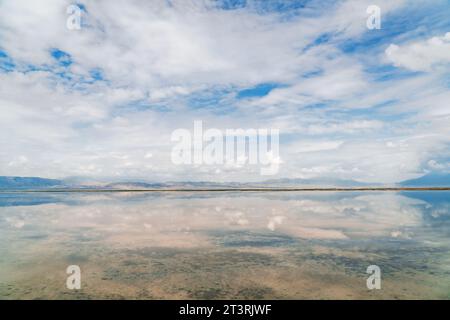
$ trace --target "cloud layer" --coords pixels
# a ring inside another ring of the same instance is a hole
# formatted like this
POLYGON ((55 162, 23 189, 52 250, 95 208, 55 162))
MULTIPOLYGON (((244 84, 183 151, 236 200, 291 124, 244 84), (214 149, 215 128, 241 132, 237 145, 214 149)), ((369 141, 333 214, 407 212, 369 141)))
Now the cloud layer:
POLYGON ((280 128, 280 148, 282 163, 278 176, 304 178, 327 177, 390 183, 415 177, 430 171, 447 170, 432 164, 449 163, 450 82, 448 76, 450 59, 448 14, 450 7, 445 1, 378 1, 383 19, 381 30, 367 30, 366 25, 368 1, 294 1, 289 5, 282 1, 212 1, 203 0, 175 1, 84 1, 78 5, 82 9, 81 30, 66 29, 68 1, 44 0, 31 2, 6 0, 0 3, 0 174, 60 178, 75 176, 111 180, 125 179, 156 180, 229 180, 252 181, 261 179, 259 167, 178 166, 171 163, 171 133, 178 128, 192 129, 194 120, 202 120, 206 127, 222 129, 280 128))

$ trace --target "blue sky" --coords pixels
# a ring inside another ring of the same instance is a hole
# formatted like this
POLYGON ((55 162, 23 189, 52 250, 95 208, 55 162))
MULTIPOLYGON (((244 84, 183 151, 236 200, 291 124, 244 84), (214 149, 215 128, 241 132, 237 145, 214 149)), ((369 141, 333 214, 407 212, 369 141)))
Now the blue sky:
POLYGON ((222 129, 276 128, 280 130, 280 152, 282 163, 277 177, 352 179, 367 182, 392 183, 421 176, 430 172, 446 173, 450 172, 450 104, 450 4, 446 1, 354 1, 210 1, 206 0, 133 2, 109 1, 79 1, 82 10, 82 30, 69 30, 66 26, 68 1, 44 0, 35 2, 6 0, 0 3, 0 163, 0 175, 41 176, 53 178, 76 177, 111 180, 134 179, 151 181, 174 180, 254 181, 264 179, 253 167, 176 166, 171 163, 171 133, 178 128, 192 129, 194 120, 202 120, 205 127, 222 129), (366 27, 367 7, 373 3, 381 7, 381 30, 370 30, 366 27))

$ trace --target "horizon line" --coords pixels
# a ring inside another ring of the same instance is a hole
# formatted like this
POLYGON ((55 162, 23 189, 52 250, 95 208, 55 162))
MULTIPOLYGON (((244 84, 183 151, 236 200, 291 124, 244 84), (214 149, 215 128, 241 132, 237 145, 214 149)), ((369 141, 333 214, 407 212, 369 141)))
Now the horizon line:
POLYGON ((337 192, 356 191, 450 191, 450 186, 446 187, 351 187, 347 188, 339 187, 327 187, 321 188, 309 187, 311 188, 299 187, 287 188, 283 187, 279 188, 275 187, 249 188, 160 188, 138 189, 95 189, 91 188, 51 189, 0 189, 0 193, 90 193, 139 192, 231 192, 235 191, 242 192, 286 192, 295 191, 299 192, 304 191, 316 191, 320 192, 327 191, 337 192))

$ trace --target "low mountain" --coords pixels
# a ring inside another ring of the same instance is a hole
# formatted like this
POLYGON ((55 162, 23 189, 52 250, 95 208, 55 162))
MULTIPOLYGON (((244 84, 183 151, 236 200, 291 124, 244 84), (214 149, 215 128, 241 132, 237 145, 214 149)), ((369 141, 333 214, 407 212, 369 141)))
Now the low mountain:
POLYGON ((421 177, 401 182, 401 186, 408 187, 450 187, 450 174, 448 173, 430 173, 421 177))
POLYGON ((325 178, 305 179, 297 178, 284 178, 280 179, 267 180, 257 184, 270 186, 275 187, 311 187, 315 188, 338 187, 349 187, 347 188, 354 187, 378 186, 378 184, 358 182, 359 181, 339 179, 325 178))
POLYGON ((135 182, 119 182, 115 183, 111 183, 101 188, 107 189, 126 190, 147 189, 153 189, 166 188, 167 186, 166 184, 162 183, 155 183, 135 182))
POLYGON ((36 177, 22 177, 4 176, 0 176, 0 189, 32 189, 49 188, 60 187, 64 185, 63 181, 54 179, 48 179, 36 177))

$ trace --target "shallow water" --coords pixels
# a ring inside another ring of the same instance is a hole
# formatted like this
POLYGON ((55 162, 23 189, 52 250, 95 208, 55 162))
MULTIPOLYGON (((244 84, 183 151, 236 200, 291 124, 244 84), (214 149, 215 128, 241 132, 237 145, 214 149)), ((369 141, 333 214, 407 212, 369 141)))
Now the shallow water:
POLYGON ((0 299, 293 299, 450 299, 450 192, 271 192, 125 193, 0 193, 0 299), (66 267, 77 264, 81 269, 81 290, 66 289, 66 267), (368 265, 378 265, 381 270, 381 290, 369 290, 366 285, 368 265))

